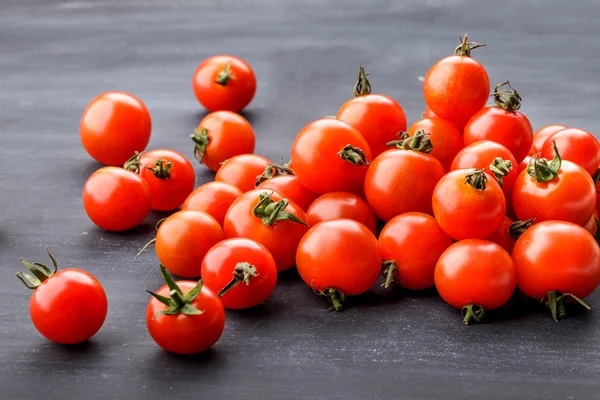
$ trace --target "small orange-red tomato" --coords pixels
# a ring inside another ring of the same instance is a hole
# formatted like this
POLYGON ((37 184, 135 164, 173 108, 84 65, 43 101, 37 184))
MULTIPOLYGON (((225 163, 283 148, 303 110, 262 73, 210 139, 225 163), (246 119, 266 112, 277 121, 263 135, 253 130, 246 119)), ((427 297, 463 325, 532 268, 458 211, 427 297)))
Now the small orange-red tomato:
POLYGON ((265 157, 254 154, 244 154, 232 158, 225 161, 218 170, 214 180, 220 181, 236 187, 244 193, 253 189, 258 176, 262 175, 265 170, 272 162, 265 157))
POLYGON ((377 227, 377 221, 375 215, 366 201, 354 194, 346 192, 331 192, 321 196, 314 201, 307 211, 308 222, 311 227, 322 221, 344 218, 351 219, 360 222, 375 234, 377 227))
POLYGON ((248 63, 240 58, 229 55, 216 55, 205 60, 199 65, 194 74, 192 83, 194 92, 198 100, 204 107, 210 111, 217 111, 222 110, 238 112, 245 108, 253 98, 256 91, 256 78, 252 69, 248 63))
POLYGON ((128 93, 120 92, 106 92, 92 100, 85 110, 80 122, 80 137, 85 150, 97 161, 106 165, 123 165, 136 151, 141 152, 146 148, 150 138, 152 125, 149 111, 140 99, 128 93))
POLYGON ((414 123, 410 128, 408 132, 409 136, 414 136, 419 130, 423 130, 427 135, 431 142, 433 148, 429 154, 435 157, 439 160, 446 171, 449 171, 453 160, 460 150, 464 148, 464 142, 461 134, 453 124, 440 118, 435 117, 433 118, 424 118, 414 123))
MULTIPOLYGON (((427 106, 422 114, 422 118, 435 118, 444 119, 442 118, 441 118, 432 111, 429 107, 430 106, 427 106)), ((458 124, 456 122, 448 121, 446 121, 452 124, 459 132, 462 135, 463 130, 465 125, 467 121, 464 121, 458 124)))
POLYGON ((243 193, 237 187, 218 181, 213 181, 200 186, 193 191, 184 202, 181 208, 182 211, 201 211, 205 212, 214 218, 222 227, 225 215, 231 204, 243 193))
POLYGON ((558 124, 551 124, 543 127, 534 133, 533 142, 530 148, 528 155, 531 156, 540 152, 541 152, 543 146, 548 137, 555 133, 568 127, 558 124))
POLYGON ((518 169, 518 173, 527 169, 531 160, 532 156, 527 155, 525 158, 521 163, 519 163, 518 169))
POLYGON ((203 118, 194 134, 190 135, 195 145, 195 154, 198 160, 209 168, 214 171, 218 171, 222 162, 235 156, 245 154, 249 154, 253 153, 255 146, 255 135, 252 127, 248 121, 243 117, 236 113, 228 111, 216 111, 203 118))
POLYGON ((488 240, 493 242, 499 245, 509 253, 511 253, 517 240, 511 236, 510 232, 510 228, 514 221, 507 216, 505 216, 497 230, 490 236, 489 235, 488 240))
POLYGON ((598 230, 598 225, 597 221, 600 221, 600 211, 596 208, 593 213, 590 219, 583 227, 585 229, 589 232, 594 236, 595 236, 598 230))
POLYGON ((600 163, 600 142, 590 133, 581 129, 571 128, 567 128, 550 135, 542 147, 541 152, 541 156, 547 159, 552 159, 556 155, 553 147, 555 143, 563 160, 568 160, 577 164, 584 168, 590 175, 594 175, 600 163))
POLYGON ((295 175, 280 175, 266 180, 256 187, 259 189, 270 189, 275 190, 294 202, 304 210, 306 211, 317 197, 317 195, 304 186, 295 175))
POLYGON ((121 168, 112 166, 99 169, 89 177, 84 186, 82 197, 84 208, 89 218, 100 228, 110 231, 123 231, 131 229, 141 224, 151 211, 151 194, 149 186, 139 175, 121 168))
POLYGON ((411 290, 422 290, 434 286, 434 273, 436 264, 441 254, 452 244, 452 240, 439 226, 435 218, 427 214, 414 212, 397 215, 387 223, 381 232, 379 238, 379 244, 384 267, 384 273, 390 274, 386 281, 387 285, 391 279, 401 286, 411 290))

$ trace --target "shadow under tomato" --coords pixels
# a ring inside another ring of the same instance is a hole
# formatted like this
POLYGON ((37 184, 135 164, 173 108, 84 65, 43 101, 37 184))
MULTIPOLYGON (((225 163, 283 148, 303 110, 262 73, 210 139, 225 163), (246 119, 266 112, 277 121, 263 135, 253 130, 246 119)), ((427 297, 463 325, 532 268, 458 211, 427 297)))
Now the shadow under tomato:
POLYGON ((278 273, 277 280, 278 284, 287 285, 291 283, 300 282, 302 282, 302 279, 297 270, 296 267, 292 267, 292 268, 282 271, 278 273))

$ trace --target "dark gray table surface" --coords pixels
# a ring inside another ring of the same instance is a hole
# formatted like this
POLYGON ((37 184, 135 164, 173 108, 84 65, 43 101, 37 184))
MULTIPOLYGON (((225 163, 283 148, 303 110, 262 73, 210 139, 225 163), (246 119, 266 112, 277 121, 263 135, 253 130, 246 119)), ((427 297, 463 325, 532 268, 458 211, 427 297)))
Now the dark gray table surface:
MULTIPOLYGON (((159 349, 147 334, 144 317, 148 296, 144 291, 162 285, 153 251, 132 262, 133 255, 152 235, 156 214, 137 230, 120 234, 102 232, 87 219, 81 204, 81 188, 87 177, 99 167, 83 150, 78 135, 79 118, 88 101, 106 90, 125 90, 139 96, 151 110, 154 128, 149 148, 168 147, 192 155, 188 134, 205 114, 191 92, 191 76, 197 64, 207 56, 228 51, 249 60, 258 78, 258 93, 244 114, 257 130, 257 152, 273 158, 287 153, 296 133, 309 121, 333 113, 349 98, 359 63, 367 67, 374 90, 397 97, 413 122, 424 108, 420 78, 435 61, 453 51, 460 33, 489 45, 475 55, 486 66, 493 84, 509 78, 524 97, 523 108, 535 127, 556 122, 600 132, 598 113, 600 54, 600 1, 565 2, 560 0, 516 1, 410 0, 394 1, 275 1, 112 0, 67 2, 35 0, 1 0, 0 5, 0 363, 0 399, 79 399, 190 398, 335 399, 367 398, 439 399, 585 399, 600 398, 600 296, 594 294, 587 299, 594 309, 555 324, 541 306, 520 303, 505 312, 491 313, 489 323, 464 327, 457 311, 446 305, 434 292, 413 293, 377 288, 349 302, 345 312, 332 314, 293 271, 282 274, 276 291, 265 305, 245 312, 228 312, 225 332, 213 350, 196 357, 173 356, 159 349), (103 283, 109 298, 109 315, 102 330, 88 343, 70 348, 49 343, 34 330, 28 315, 29 292, 13 276, 21 268, 19 258, 44 261, 47 245, 63 265, 87 268, 103 283)), ((198 185, 214 177, 204 167, 196 166, 198 185)))

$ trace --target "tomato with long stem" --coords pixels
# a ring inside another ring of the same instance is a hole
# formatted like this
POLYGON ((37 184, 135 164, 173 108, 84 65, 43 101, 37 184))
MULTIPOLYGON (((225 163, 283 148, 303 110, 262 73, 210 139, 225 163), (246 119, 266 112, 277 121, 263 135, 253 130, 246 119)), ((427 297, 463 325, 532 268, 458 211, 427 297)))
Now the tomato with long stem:
POLYGON ((446 171, 450 171, 451 165, 455 157, 464 147, 464 141, 461 134, 453 124, 440 118, 435 117, 433 118, 424 118, 414 123, 410 128, 408 132, 409 137, 414 136, 420 131, 424 131, 431 142, 433 147, 430 154, 439 160, 446 171))
POLYGON ((354 194, 346 192, 332 192, 323 195, 315 200, 306 212, 309 225, 313 226, 322 221, 344 218, 354 220, 363 224, 375 234, 377 229, 377 218, 367 202, 360 197, 354 194))
POLYGON ((267 167, 273 163, 270 160, 262 156, 254 154, 245 154, 230 158, 223 163, 217 172, 215 180, 229 184, 238 188, 244 193, 253 189, 258 176, 262 175, 267 167))
POLYGON ((553 147, 556 147, 560 153, 561 158, 572 162, 584 168, 590 175, 594 175, 600 163, 600 142, 590 133, 581 129, 571 128, 567 128, 550 135, 541 148, 541 156, 547 159, 554 158, 556 154, 553 147))
POLYGON ((219 181, 213 181, 200 186, 191 193, 184 202, 180 211, 201 211, 205 212, 214 218, 222 226, 224 222, 225 214, 233 202, 242 195, 242 191, 236 187, 219 181))

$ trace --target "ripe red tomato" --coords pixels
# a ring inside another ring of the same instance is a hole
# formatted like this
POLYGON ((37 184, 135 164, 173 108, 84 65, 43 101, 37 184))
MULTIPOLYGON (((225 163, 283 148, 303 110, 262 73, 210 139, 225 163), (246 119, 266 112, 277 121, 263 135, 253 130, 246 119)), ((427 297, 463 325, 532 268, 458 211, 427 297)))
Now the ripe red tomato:
MULTIPOLYGON (((422 119, 427 119, 436 118, 443 119, 434 113, 429 107, 430 106, 427 106, 422 114, 422 119)), ((460 123, 457 124, 456 122, 448 121, 444 119, 444 121, 451 123, 459 132, 462 136, 463 129, 464 130, 465 123, 469 121, 464 121, 460 123)))
POLYGON ((459 240, 475 238, 481 239, 490 237, 499 227, 506 213, 506 202, 501 188, 493 178, 481 170, 469 169, 462 169, 450 172, 439 181, 433 192, 433 213, 442 230, 455 240, 459 240))
POLYGON ((192 210, 205 212, 214 218, 223 227, 225 215, 231 204, 243 193, 237 187, 218 181, 213 181, 200 186, 193 191, 184 202, 181 208, 182 211, 192 210))
POLYGON ((108 92, 100 95, 91 101, 85 110, 80 122, 80 138, 85 149, 95 160, 106 165, 121 165, 131 157, 134 153, 143 151, 149 142, 152 126, 149 111, 140 99, 130 94, 122 92, 108 92))
POLYGON ((518 171, 519 175, 522 171, 526 170, 530 163, 532 156, 527 155, 525 158, 521 163, 519 163, 518 171))
POLYGON ((293 202, 287 199, 283 195, 276 191, 257 189, 243 194, 232 204, 225 217, 224 230, 226 238, 245 237, 257 241, 267 248, 275 260, 279 272, 290 268, 294 265, 298 244, 307 230, 307 217, 303 210, 293 202))
POLYGON ((396 216, 387 223, 381 232, 379 238, 379 244, 384 267, 384 274, 386 278, 386 288, 393 280, 401 286, 411 290, 422 290, 434 286, 434 272, 436 264, 440 256, 452 243, 452 239, 442 231, 435 219, 431 216, 423 213, 411 212, 396 216))
POLYGON ((280 193, 295 203, 302 208, 302 210, 306 211, 317 197, 317 195, 301 184, 297 176, 293 175, 280 175, 266 180, 257 186, 257 189, 271 189, 280 193))
POLYGON ((439 160, 446 171, 449 171, 453 160, 460 150, 464 148, 464 142, 461 134, 453 124, 440 118, 424 118, 414 123, 410 128, 408 132, 408 136, 414 136, 420 130, 424 131, 430 140, 433 147, 430 154, 439 160))
POLYGON ((507 303, 515 290, 517 272, 511 256, 499 245, 486 240, 476 239, 468 239, 452 244, 440 257, 435 269, 435 284, 439 294, 449 305, 462 310, 464 324, 468 324, 474 320, 480 322, 486 311, 498 308, 507 303))
POLYGON ((532 156, 542 151, 542 147, 548 137, 555 133, 568 127, 558 124, 551 124, 543 127, 534 133, 532 146, 530 148, 528 155, 532 156))
POLYGON ((277 279, 277 270, 275 261, 269 251, 261 244, 252 240, 244 238, 233 238, 222 241, 209 250, 202 263, 201 272, 202 280, 206 286, 218 292, 224 307, 231 309, 243 309, 253 307, 266 301, 275 288, 277 279))
POLYGON ((490 90, 489 78, 485 69, 480 63, 470 57, 471 50, 480 46, 475 43, 469 42, 466 35, 463 40, 461 37, 461 44, 455 49, 455 55, 444 58, 432 66, 425 76, 423 87, 425 100, 429 108, 438 116, 455 124, 460 127, 484 106, 488 98, 490 90))
POLYGON ((526 231, 518 240, 513 251, 512 256, 517 268, 517 284, 523 293, 537 300, 545 300, 547 306, 551 309, 552 315, 555 320, 565 316, 564 300, 571 298, 582 299, 591 294, 600 282, 600 248, 591 235, 583 228, 568 222, 560 221, 545 221, 536 224, 526 231))
POLYGON ((308 225, 313 226, 322 221, 344 218, 354 220, 360 222, 375 234, 377 229, 377 221, 375 215, 366 201, 354 194, 346 192, 333 192, 322 195, 315 200, 307 211, 308 225))
POLYGON ((507 194, 511 192, 517 177, 519 173, 518 168, 518 164, 510 151, 504 146, 495 142, 484 140, 469 145, 460 151, 452 163, 452 170, 473 168, 484 169, 490 175, 495 176, 498 183, 502 182, 501 186, 504 193, 507 194), (501 164, 499 161, 495 161, 498 157, 505 162, 501 164))
POLYGON ((262 174, 268 166, 272 164, 270 160, 262 156, 254 154, 243 154, 232 158, 225 161, 218 170, 214 180, 223 182, 239 188, 243 193, 253 189, 258 176, 262 174))
POLYGON ((376 238, 370 230, 359 222, 348 219, 336 219, 319 223, 310 229, 302 239, 299 245, 296 260, 298 271, 303 280, 316 292, 327 297, 332 304, 332 309, 341 310, 345 296, 361 294, 368 290, 376 281, 381 271, 381 259, 376 238))
POLYGON ((219 298, 207 287, 203 285, 202 281, 197 282, 184 280, 175 282, 162 266, 161 271, 166 282, 156 293, 149 292, 153 296, 148 303, 146 314, 146 322, 149 333, 155 342, 166 351, 179 354, 196 354, 211 348, 220 338, 224 329, 225 315, 223 306, 219 298))
POLYGON ((223 231, 218 222, 207 213, 200 211, 179 211, 165 219, 158 228, 155 241, 158 260, 172 274, 187 278, 199 276, 202 261, 209 249, 216 244, 224 239, 223 231))
POLYGON ((483 108, 471 118, 465 127, 464 134, 464 141, 467 146, 478 141, 487 140, 502 144, 513 154, 517 162, 521 162, 526 157, 533 142, 533 130, 529 121, 525 115, 517 111, 520 107, 520 103, 521 99, 518 93, 511 87, 508 81, 496 86, 494 93, 496 105, 483 108), (504 85, 508 85, 512 90, 498 90, 504 85))
POLYGON ((510 228, 514 221, 507 216, 505 216, 497 230, 490 236, 486 239, 499 245, 510 254, 516 242, 516 238, 513 238, 510 233, 510 228))
POLYGON ((255 144, 255 135, 251 125, 245 118, 236 113, 228 111, 216 111, 203 118, 195 132, 190 136, 195 144, 195 155, 199 162, 204 164, 213 171, 218 171, 222 162, 235 156, 245 154, 250 154, 254 152, 255 144))
POLYGON ((58 264, 52 255, 48 252, 53 264, 53 270, 40 263, 30 263, 20 260, 34 276, 19 272, 17 275, 26 286, 34 291, 30 301, 30 317, 36 329, 47 339, 60 344, 74 344, 84 342, 96 334, 104 323, 107 313, 108 306, 106 294, 102 286, 97 279, 87 272, 76 268, 68 268, 57 272, 58 264))
POLYGON ((237 57, 229 55, 216 55, 205 60, 199 65, 194 74, 192 83, 195 96, 202 105, 210 111, 217 111, 222 110, 238 112, 245 108, 253 98, 256 91, 256 77, 250 65, 245 61, 237 57))
POLYGON ((598 221, 600 221, 600 211, 596 208, 593 213, 590 219, 583 227, 585 229, 593 235, 591 236, 595 236, 598 232, 598 221))
POLYGON ((371 159, 371 153, 368 143, 358 131, 346 123, 335 119, 326 118, 311 122, 300 131, 295 140, 292 147, 291 161, 294 166, 294 171, 302 184, 315 193, 320 194, 337 191, 347 191, 359 194, 362 189, 368 164, 371 159))
POLYGON ((590 175, 594 175, 600 163, 600 142, 590 133, 581 129, 571 128, 567 128, 550 135, 542 147, 541 152, 541 156, 547 159, 551 159, 555 157, 555 153, 553 148, 554 143, 558 149, 563 160, 568 160, 577 164, 584 168, 590 175))
POLYGON ((88 217, 100 228, 111 231, 124 231, 135 227, 144 221, 150 212, 151 206, 151 195, 149 186, 139 175, 118 167, 103 167, 92 174, 85 183, 82 196, 83 204, 88 217))

